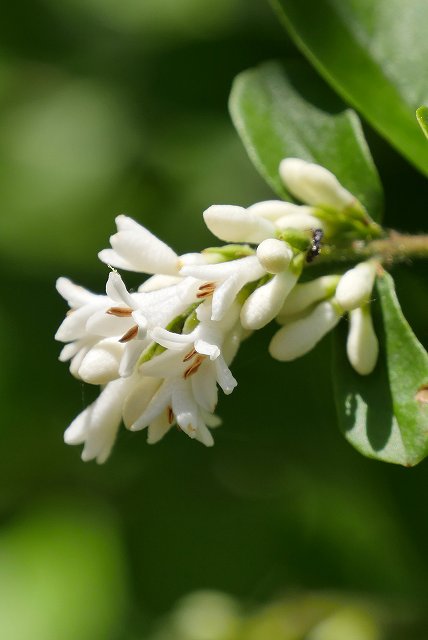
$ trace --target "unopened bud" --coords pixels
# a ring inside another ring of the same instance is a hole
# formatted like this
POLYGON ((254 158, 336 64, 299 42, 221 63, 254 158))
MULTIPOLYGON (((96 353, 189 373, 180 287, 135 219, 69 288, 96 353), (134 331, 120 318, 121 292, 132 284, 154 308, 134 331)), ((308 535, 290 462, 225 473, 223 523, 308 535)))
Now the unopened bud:
POLYGON ((336 290, 336 299, 338 303, 346 312, 361 306, 369 300, 373 287, 376 274, 376 267, 375 263, 370 261, 359 263, 359 264, 346 272, 340 280, 336 290))
POLYGON ((276 275, 267 283, 257 288, 249 297, 243 305, 240 316, 242 325, 244 329, 255 330, 260 329, 274 319, 283 304, 285 299, 297 282, 300 273, 288 270, 276 275))
POLYGON ((337 275, 327 275, 302 284, 297 284, 286 300, 276 319, 279 323, 286 322, 289 317, 303 312, 311 306, 316 303, 333 296, 338 283, 341 277, 337 275))
POLYGON ((260 216, 249 213, 242 207, 230 205, 213 205, 206 210, 203 215, 206 224, 209 230, 220 239, 227 242, 240 242, 259 243, 268 238, 274 236, 275 228, 272 222, 260 216))
POLYGON ((273 238, 269 238, 260 243, 257 249, 257 256, 260 263, 266 271, 273 274, 277 274, 285 270, 290 263, 293 257, 293 252, 290 246, 282 241, 273 238))
POLYGON ((120 360, 123 354, 123 346, 115 339, 105 339, 100 341, 97 345, 90 349, 81 362, 78 372, 79 377, 84 381, 91 384, 101 385, 105 384, 119 376, 119 366, 120 360))
POLYGON ((349 329, 347 341, 347 352, 348 358, 353 368, 361 375, 367 375, 371 373, 375 367, 378 358, 379 346, 373 325, 369 306, 365 305, 351 311, 349 315, 349 329))
POLYGON ((324 206, 331 207, 335 209, 342 209, 351 205, 355 202, 356 198, 340 184, 335 175, 325 168, 317 164, 308 162, 297 158, 285 158, 280 164, 279 173, 285 185, 294 196, 303 202, 315 206, 324 206))
POLYGON ((328 301, 325 301, 316 306, 314 310, 305 317, 290 323, 281 328, 273 337, 269 346, 269 351, 272 357, 280 361, 290 361, 304 355, 308 352, 339 322, 340 314, 335 305, 328 301))

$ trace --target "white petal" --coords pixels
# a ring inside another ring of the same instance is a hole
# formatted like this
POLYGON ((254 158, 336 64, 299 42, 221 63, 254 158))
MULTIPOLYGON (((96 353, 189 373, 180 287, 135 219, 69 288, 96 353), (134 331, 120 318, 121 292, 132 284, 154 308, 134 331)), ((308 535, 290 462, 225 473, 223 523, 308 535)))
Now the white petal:
POLYGON ((171 396, 174 385, 173 381, 164 381, 159 388, 151 400, 145 411, 139 417, 129 428, 133 431, 141 430, 150 424, 166 409, 171 402, 171 396))
POLYGON ((179 276, 171 276, 165 275, 159 274, 161 275, 154 275, 147 279, 143 284, 139 286, 138 291, 141 292, 150 292, 165 288, 170 286, 176 284, 183 279, 179 276))
POLYGON ((125 285, 120 275, 114 271, 110 271, 108 279, 106 285, 106 290, 107 296, 116 302, 124 304, 133 309, 135 308, 135 302, 130 294, 127 290, 125 285))
POLYGON ((171 248, 142 226, 125 216, 119 216, 116 220, 119 232, 110 237, 110 241, 113 251, 105 250, 98 255, 102 261, 120 268, 129 268, 134 271, 157 274, 176 275, 178 267, 178 256, 171 248))
POLYGON ((187 381, 181 380, 177 380, 172 389, 172 409, 179 427, 191 438, 195 438, 197 432, 198 416, 198 411, 196 402, 191 391, 191 386, 187 381))
POLYGON ((224 359, 221 355, 214 361, 218 383, 226 395, 230 394, 238 384, 236 380, 233 376, 224 359))
POLYGON ((326 301, 316 306, 314 310, 305 317, 282 327, 273 337, 269 347, 269 351, 272 357, 281 361, 290 361, 302 356, 308 352, 338 323, 340 316, 336 309, 330 302, 326 301))
POLYGON ((174 333, 160 327, 156 327, 149 331, 150 335, 153 341, 168 349, 176 351, 181 351, 194 342, 194 332, 187 334, 180 334, 174 333))
POLYGON ((96 458, 99 463, 105 462, 114 443, 121 418, 121 409, 123 396, 130 385, 122 380, 117 380, 108 384, 94 403, 87 408, 73 421, 64 434, 64 439, 67 444, 78 444, 86 442, 82 453, 82 459, 86 461, 96 458))
POLYGON ((99 297, 81 286, 74 284, 69 278, 61 277, 56 280, 56 289, 64 299, 68 302, 69 306, 73 308, 82 306, 89 303, 92 303, 99 297))
POLYGON ((374 370, 378 358, 379 348, 378 340, 374 331, 370 310, 368 304, 362 308, 358 308, 349 312, 349 320, 350 324, 347 341, 347 354, 350 362, 354 369, 361 375, 368 375, 374 370))
POLYGON ((200 407, 211 413, 213 412, 217 404, 218 395, 215 370, 210 365, 209 361, 204 361, 197 372, 197 373, 190 377, 193 393, 196 401, 200 407))
POLYGON ((204 420, 207 426, 212 429, 221 426, 222 422, 222 421, 217 415, 201 410, 201 413, 204 420))
POLYGON ((241 320, 242 326, 246 329, 255 330, 261 328, 270 322, 278 313, 282 307, 287 296, 295 285, 300 274, 287 270, 275 276, 267 283, 258 288, 248 297, 243 306, 241 312, 241 320))
POLYGON ((94 384, 103 385, 115 379, 119 376, 119 364, 124 348, 117 340, 105 339, 100 341, 97 345, 90 349, 83 359, 78 371, 79 377, 86 382, 90 384, 94 384))
POLYGON ((86 324, 91 315, 98 311, 101 308, 105 307, 105 302, 108 299, 104 296, 99 296, 100 300, 95 303, 85 305, 79 308, 74 309, 62 322, 55 335, 55 339, 62 342, 68 342, 87 336, 86 324))
POLYGON ((140 383, 133 387, 129 394, 127 395, 123 404, 122 413, 124 424, 129 430, 132 426, 145 411, 147 408, 150 402, 162 383, 162 379, 143 377, 140 383))
POLYGON ((211 433, 203 421, 201 416, 198 424, 197 431, 195 439, 203 444, 208 447, 214 446, 214 441, 213 437, 211 433))
POLYGON ((144 340, 135 339, 130 341, 125 345, 125 349, 120 363, 119 370, 119 376, 126 378, 132 375, 139 359, 144 350, 148 345, 148 340, 142 341, 144 340))
POLYGON ((86 330, 89 334, 106 337, 112 337, 116 336, 119 338, 122 336, 135 324, 131 317, 120 317, 108 314, 104 308, 103 310, 98 311, 90 316, 86 323, 86 330))
POLYGON ((220 348, 216 345, 201 339, 195 341, 194 347, 197 353, 204 355, 209 356, 210 360, 214 360, 219 357, 220 353, 220 348))
POLYGON ((296 214, 291 214, 283 217, 277 220, 276 223, 277 228, 281 230, 290 229, 304 230, 317 229, 324 229, 324 225, 319 219, 312 215, 305 213, 298 213, 296 214))
POLYGON ((206 210, 203 215, 206 224, 209 230, 220 239, 227 242, 243 242, 258 243, 265 239, 275 235, 275 229, 273 224, 268 220, 248 212, 242 207, 227 205, 213 205, 206 210))
POLYGON ((161 440, 164 436, 171 428, 174 424, 169 422, 166 410, 159 416, 148 426, 148 430, 147 439, 148 444, 154 444, 161 440))
POLYGON ((165 378, 172 376, 180 376, 189 365, 187 363, 183 363, 183 352, 169 349, 164 352, 154 357, 140 366, 139 371, 144 375, 165 378))
POLYGON ((273 222, 287 215, 304 213, 311 214, 313 209, 309 207, 295 204, 278 200, 272 200, 268 201, 260 202, 250 206, 247 211, 255 215, 261 216, 273 222))
MULTIPOLYGON (((217 282, 225 280, 236 273, 245 273, 249 275, 251 280, 252 273, 257 274, 252 280, 262 276, 257 275, 261 270, 260 265, 256 256, 248 256, 240 259, 213 264, 199 265, 185 265, 180 271, 180 275, 189 276, 202 280, 217 282)), ((265 273, 262 269, 262 275, 265 273)))

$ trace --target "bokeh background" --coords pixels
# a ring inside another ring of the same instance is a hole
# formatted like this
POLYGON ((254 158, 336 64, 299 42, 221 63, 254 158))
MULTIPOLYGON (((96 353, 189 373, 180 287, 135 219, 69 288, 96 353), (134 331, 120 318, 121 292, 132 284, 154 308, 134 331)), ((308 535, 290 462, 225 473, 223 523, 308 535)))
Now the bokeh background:
MULTIPOLYGON (((7 640, 300 640, 374 640, 382 638, 427 639, 426 610, 428 586, 427 462, 410 471, 364 459, 347 444, 338 431, 330 380, 328 339, 303 360, 285 366, 270 360, 266 349, 271 328, 245 343, 232 369, 240 384, 232 396, 219 402, 224 424, 216 433, 216 446, 209 450, 175 432, 153 448, 146 444, 144 435, 121 431, 112 458, 103 466, 80 461, 78 448, 64 446, 61 435, 71 420, 94 396, 94 390, 75 381, 57 359, 60 347, 52 338, 67 308, 55 291, 55 279, 62 274, 96 291, 103 291, 108 269, 97 261, 96 252, 107 246, 117 212, 127 212, 181 252, 201 249, 214 241, 202 224, 201 212, 212 203, 248 204, 273 195, 252 167, 230 122, 226 105, 232 80, 239 71, 271 57, 299 57, 264 0, 103 0, 28 0, 9 4, 0 24, 0 258, 2 278, 0 395, 0 638, 7 640)), ((426 230, 426 181, 366 127, 385 188, 387 225, 412 231, 426 230)), ((406 265, 396 272, 403 306, 420 340, 428 345, 426 267, 406 265)), ((128 273, 124 278, 131 288, 138 282, 128 273)))

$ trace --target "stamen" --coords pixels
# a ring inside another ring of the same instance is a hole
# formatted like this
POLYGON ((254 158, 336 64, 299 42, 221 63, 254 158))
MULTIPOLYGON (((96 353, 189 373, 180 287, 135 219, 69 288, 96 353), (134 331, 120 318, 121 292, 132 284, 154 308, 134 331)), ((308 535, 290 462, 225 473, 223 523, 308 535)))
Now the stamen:
POLYGON ((199 299, 201 299, 209 296, 212 295, 215 290, 215 283, 211 282, 201 285, 198 290, 200 292, 195 296, 199 299))
POLYGON ((132 309, 128 307, 110 307, 106 312, 107 314, 112 315, 118 317, 128 317, 132 315, 132 309))
POLYGON ((138 332, 138 325, 133 325, 119 340, 120 343, 124 343, 128 342, 136 337, 138 332))
POLYGON ((174 414, 171 406, 168 406, 167 410, 168 416, 168 421, 170 425, 174 422, 174 414))
POLYGON ((197 372, 203 362, 204 356, 199 355, 198 357, 192 365, 185 371, 183 376, 185 380, 186 379, 190 377, 190 376, 197 372))
POLYGON ((196 351, 194 348, 192 348, 183 359, 183 362, 186 362, 195 356, 197 352, 196 351))

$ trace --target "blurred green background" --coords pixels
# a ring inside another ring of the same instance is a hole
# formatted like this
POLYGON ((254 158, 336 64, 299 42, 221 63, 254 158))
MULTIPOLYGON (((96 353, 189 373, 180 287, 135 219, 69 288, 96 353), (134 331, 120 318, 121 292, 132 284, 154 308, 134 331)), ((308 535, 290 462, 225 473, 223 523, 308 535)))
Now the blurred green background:
MULTIPOLYGON (((328 340, 303 360, 287 365, 271 361, 266 349, 272 328, 253 337, 243 347, 232 369, 240 384, 232 396, 219 402, 223 425, 216 433, 216 446, 209 450, 175 432, 155 447, 148 447, 144 435, 121 431, 112 457, 105 466, 80 462, 79 448, 64 446, 61 435, 71 419, 91 401, 95 390, 76 382, 57 359, 60 347, 52 338, 67 308, 54 289, 55 278, 62 274, 96 291, 103 291, 108 269, 97 261, 96 252, 107 246, 116 213, 125 212, 143 223, 181 252, 201 249, 214 241, 202 224, 201 212, 212 203, 248 204, 272 196, 248 160, 227 114, 227 98, 235 74, 270 57, 299 57, 265 2, 240 0, 64 0, 33 0, 9 5, 1 22, 0 101, 0 253, 3 299, 0 309, 2 415, 0 435, 0 639, 8 640, 232 640, 238 638, 257 640, 375 640, 379 638, 428 638, 423 618, 428 590, 427 462, 410 471, 366 460, 350 448, 338 431, 329 376, 328 340)), ((385 187, 388 225, 412 231, 426 230, 425 180, 371 131, 366 131, 385 187)), ((414 279, 406 265, 396 274, 404 308, 420 340, 428 345, 426 267, 416 266, 414 279)), ((139 282, 132 274, 123 274, 129 287, 139 282)))

